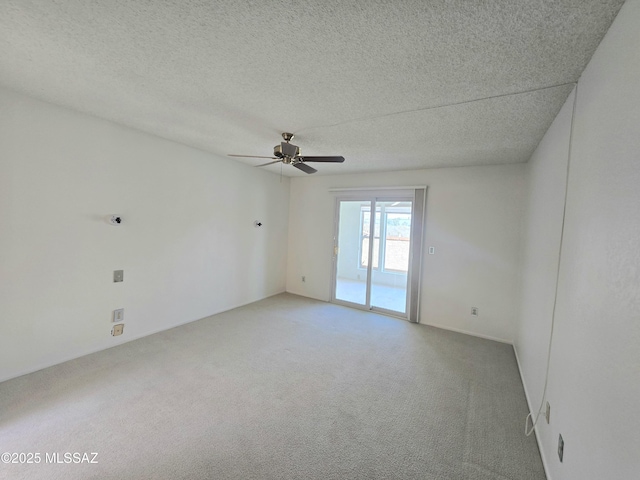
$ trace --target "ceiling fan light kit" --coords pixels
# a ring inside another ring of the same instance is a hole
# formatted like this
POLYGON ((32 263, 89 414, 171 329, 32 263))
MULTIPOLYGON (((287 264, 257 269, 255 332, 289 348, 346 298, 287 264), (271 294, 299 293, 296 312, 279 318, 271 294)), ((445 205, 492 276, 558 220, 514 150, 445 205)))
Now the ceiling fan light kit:
POLYGON ((300 153, 300 148, 290 142, 294 137, 294 133, 284 132, 282 135, 284 141, 274 147, 274 157, 266 157, 247 155, 228 154, 233 157, 260 158, 269 158, 275 160, 259 165, 255 167, 260 167, 278 163, 282 163, 293 166, 298 169, 308 174, 317 173, 316 169, 306 164, 305 162, 343 163, 345 159, 341 156, 302 156, 300 153))

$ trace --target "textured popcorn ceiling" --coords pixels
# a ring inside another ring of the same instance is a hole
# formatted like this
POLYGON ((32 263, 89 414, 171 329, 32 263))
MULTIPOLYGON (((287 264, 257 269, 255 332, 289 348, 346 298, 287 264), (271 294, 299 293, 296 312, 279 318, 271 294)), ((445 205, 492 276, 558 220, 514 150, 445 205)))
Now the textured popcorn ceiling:
MULTIPOLYGON (((345 155, 343 165, 315 164, 321 174, 526 162, 552 121, 623 3, 619 0, 395 0, 206 1, 58 0, 43 1, 1 0, 0 5, 0 85, 217 154, 270 155, 283 130, 297 133, 294 141, 306 155, 345 155)), ((290 166, 284 166, 285 175, 304 175, 290 166)), ((247 164, 263 163, 258 159, 245 159, 247 164)), ((279 165, 266 168, 279 173, 279 165)))

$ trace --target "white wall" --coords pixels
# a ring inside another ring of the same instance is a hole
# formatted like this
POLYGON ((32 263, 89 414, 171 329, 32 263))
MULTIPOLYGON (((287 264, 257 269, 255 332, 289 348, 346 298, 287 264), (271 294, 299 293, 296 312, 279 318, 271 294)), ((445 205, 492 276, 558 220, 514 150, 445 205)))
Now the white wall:
MULTIPOLYGON (((547 399, 552 407, 550 425, 540 421, 537 431, 549 478, 554 480, 615 479, 637 479, 640 474, 640 312, 640 95, 640 0, 629 0, 623 7, 579 81, 567 194, 567 207, 558 285, 558 296, 547 399), (559 433, 565 440, 564 462, 560 464, 556 451, 559 433)), ((542 394, 557 266, 562 204, 572 102, 571 96, 528 165, 530 189, 523 274, 523 303, 515 344, 530 402, 537 410, 542 394)))
POLYGON ((331 176, 292 178, 291 183, 287 291, 326 301, 330 299, 335 198, 339 194, 329 192, 329 188, 428 185, 425 235, 425 247, 434 245, 437 254, 424 256, 420 319, 422 323, 510 342, 513 338, 514 317, 517 313, 518 273, 520 250, 520 231, 518 227, 522 210, 525 165, 474 167, 331 176), (472 306, 479 307, 480 317, 472 317, 469 312, 472 306), (304 274, 306 283, 300 282, 304 274))
POLYGON ((275 175, 165 140, 0 89, 0 381, 275 294, 285 290, 289 182, 275 175), (110 311, 125 307, 125 335, 111 337, 110 311), (112 227, 103 218, 114 212, 124 217, 123 226, 112 227), (112 271, 124 268, 125 282, 112 284, 112 271), (261 220, 265 226, 255 229, 253 220, 261 220))
MULTIPOLYGON (((556 289, 566 187, 570 129, 575 90, 569 97, 527 165, 527 195, 524 218, 520 316, 516 328, 515 347, 531 411, 537 411, 541 403, 544 386, 546 365, 556 289)), ((546 451, 541 452, 546 463, 546 451)), ((555 420, 555 404, 553 414, 555 420)))

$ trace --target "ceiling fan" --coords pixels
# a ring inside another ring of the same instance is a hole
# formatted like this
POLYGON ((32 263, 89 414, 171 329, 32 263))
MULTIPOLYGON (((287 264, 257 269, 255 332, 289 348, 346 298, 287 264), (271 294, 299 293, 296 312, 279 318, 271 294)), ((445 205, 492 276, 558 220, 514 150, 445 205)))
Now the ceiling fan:
POLYGON ((294 137, 293 133, 284 132, 282 135, 284 141, 274 147, 273 157, 263 156, 243 155, 229 154, 228 156, 234 157, 257 158, 268 158, 274 160, 255 167, 261 167, 281 162, 285 164, 291 165, 308 174, 312 174, 318 171, 305 163, 308 162, 342 163, 345 159, 341 156, 302 156, 298 146, 289 143, 294 137))

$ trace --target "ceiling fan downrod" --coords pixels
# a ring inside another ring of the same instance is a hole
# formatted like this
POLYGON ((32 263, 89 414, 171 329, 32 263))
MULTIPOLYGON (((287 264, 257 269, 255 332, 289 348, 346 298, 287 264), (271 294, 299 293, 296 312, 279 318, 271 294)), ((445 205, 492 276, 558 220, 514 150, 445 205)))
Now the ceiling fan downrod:
POLYGON ((294 134, 292 133, 287 132, 283 132, 282 135, 283 138, 287 143, 294 138, 294 134))

